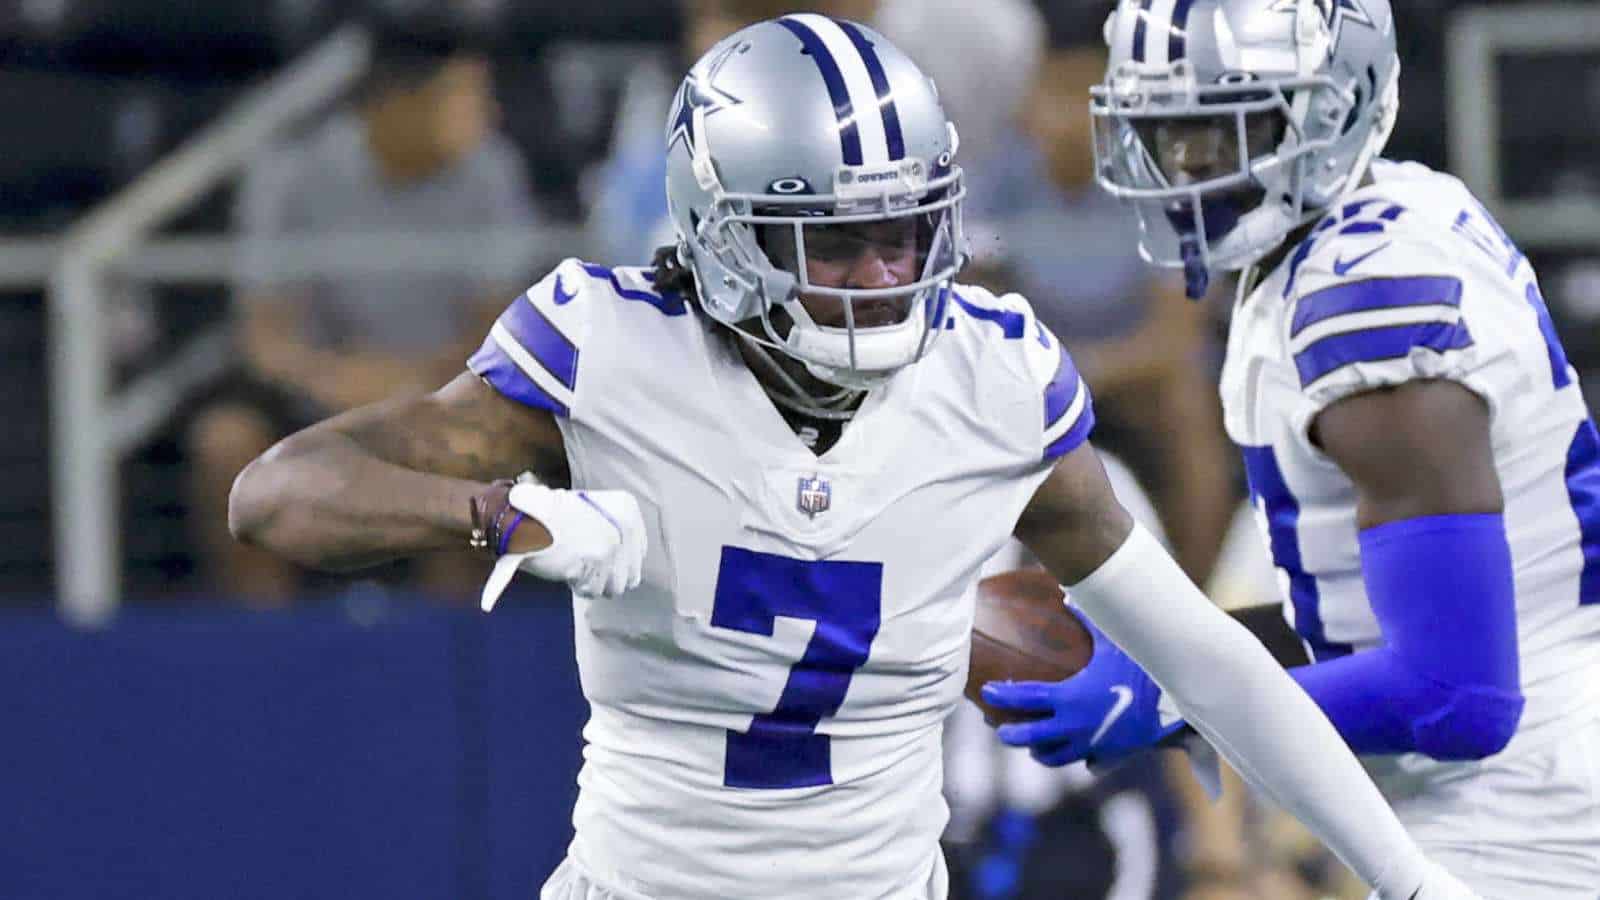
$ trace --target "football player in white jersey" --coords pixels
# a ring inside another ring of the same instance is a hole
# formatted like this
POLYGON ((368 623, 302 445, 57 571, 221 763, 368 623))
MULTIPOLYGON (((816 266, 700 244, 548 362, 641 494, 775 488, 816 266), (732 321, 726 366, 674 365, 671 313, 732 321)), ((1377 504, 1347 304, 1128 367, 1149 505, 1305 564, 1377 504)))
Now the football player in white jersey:
POLYGON ((955 135, 927 78, 880 35, 854 24, 803 13, 759 24, 719 42, 685 78, 667 122, 668 194, 679 240, 646 268, 613 268, 569 259, 511 304, 463 375, 435 393, 352 411, 289 438, 242 472, 234 488, 230 524, 238 536, 317 566, 354 567, 392 556, 471 543, 498 557, 485 607, 518 568, 573 587, 577 660, 591 715, 570 854, 543 889, 544 898, 942 898, 940 729, 963 688, 979 567, 1013 532, 1073 590, 1078 603, 1168 687, 1176 705, 1244 771, 1306 821, 1386 898, 1467 897, 1449 875, 1423 857, 1324 717, 1249 633, 1213 608, 1115 500, 1091 446, 1092 403, 1068 355, 1022 300, 952 283, 964 259, 955 135), (530 468, 538 480, 498 481, 530 468))
MULTIPOLYGON (((1092 102, 1099 180, 1138 209, 1145 256, 1186 270, 1192 297, 1203 295, 1211 270, 1243 270, 1221 384, 1228 431, 1243 451, 1250 487, 1286 592, 1282 610, 1314 660, 1292 672, 1370 767, 1410 830, 1437 859, 1486 898, 1592 900, 1600 889, 1600 443, 1526 258, 1458 179, 1420 166, 1377 159, 1396 117, 1398 64, 1388 0, 1124 0, 1107 23, 1110 67, 1092 102)), ((1114 670, 1153 709, 1161 693, 1114 652, 1059 686, 999 686, 994 701, 1057 713, 1052 720, 1005 731, 1048 763, 1125 756, 1167 733, 1150 716, 1124 715, 1121 730, 1099 728, 1108 707, 1097 672, 1114 670)))

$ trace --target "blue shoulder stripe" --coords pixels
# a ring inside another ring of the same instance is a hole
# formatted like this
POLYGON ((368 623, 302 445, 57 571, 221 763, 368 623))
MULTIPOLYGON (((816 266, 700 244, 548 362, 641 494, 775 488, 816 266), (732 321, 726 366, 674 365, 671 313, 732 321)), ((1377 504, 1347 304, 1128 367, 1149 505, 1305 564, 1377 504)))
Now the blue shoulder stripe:
POLYGON ((1056 428, 1065 429, 1044 448, 1043 460, 1052 460, 1074 450, 1086 441, 1095 423, 1092 399, 1088 386, 1082 379, 1065 346, 1060 346, 1057 371, 1044 390, 1044 433, 1047 440, 1056 428))
POLYGON ((1066 349, 1062 345, 1057 371, 1044 390, 1044 421, 1046 430, 1054 426, 1067 411, 1082 386, 1081 378, 1066 349))
POLYGON ((1427 348, 1440 353, 1472 346, 1473 340, 1464 322, 1434 322, 1381 327, 1335 334, 1317 341, 1293 357, 1303 386, 1307 386, 1328 374, 1347 365, 1402 358, 1408 355, 1413 348, 1427 348))
POLYGON ((527 406, 545 409, 560 417, 567 417, 571 414, 567 406, 552 396, 531 379, 501 347, 491 334, 468 362, 468 368, 486 381, 500 394, 527 406))
POLYGON ((575 389, 579 353, 578 349, 538 308, 530 299, 525 296, 513 302, 498 321, 534 359, 569 390, 575 389))
POLYGON ((1291 327, 1291 338, 1312 325, 1342 315, 1373 310, 1435 305, 1460 306, 1462 287, 1460 280, 1453 277, 1413 276, 1409 277, 1375 278, 1343 283, 1305 295, 1297 301, 1291 327))
POLYGON ((1076 422, 1059 438, 1046 447, 1043 453, 1043 460, 1053 460, 1074 450, 1086 442, 1095 424, 1092 398, 1086 393, 1084 407, 1076 422))

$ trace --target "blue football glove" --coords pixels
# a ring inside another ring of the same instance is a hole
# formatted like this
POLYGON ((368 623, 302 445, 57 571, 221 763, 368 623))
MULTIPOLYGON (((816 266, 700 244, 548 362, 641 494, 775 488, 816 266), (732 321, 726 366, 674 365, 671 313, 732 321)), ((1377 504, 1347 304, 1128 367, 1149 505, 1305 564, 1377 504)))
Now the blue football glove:
POLYGON ((1174 718, 1164 725, 1158 708, 1163 691, 1140 666, 1081 613, 1069 606, 1067 610, 1078 617, 1090 632, 1095 646, 1089 663, 1081 672, 1061 682, 991 682, 982 686, 983 701, 997 708, 1022 713, 1048 714, 1048 718, 999 726, 998 735, 1005 744, 1027 747, 1036 760, 1048 766, 1062 766, 1085 759, 1095 765, 1112 765, 1155 745, 1185 727, 1183 720, 1174 718))

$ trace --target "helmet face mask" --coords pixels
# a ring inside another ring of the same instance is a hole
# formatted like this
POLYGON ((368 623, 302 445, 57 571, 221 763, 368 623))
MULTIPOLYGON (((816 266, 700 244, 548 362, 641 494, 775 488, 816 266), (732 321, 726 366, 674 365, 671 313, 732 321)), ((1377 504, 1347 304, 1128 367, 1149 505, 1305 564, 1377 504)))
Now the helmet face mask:
POLYGON ((891 45, 865 27, 804 14, 751 26, 720 43, 690 71, 668 123, 668 198, 679 239, 679 256, 694 275, 703 311, 769 350, 800 362, 814 378, 851 391, 874 387, 925 355, 939 334, 950 285, 966 258, 960 211, 965 192, 961 170, 952 163, 957 141, 929 81, 891 45), (837 100, 853 64, 857 87, 870 82, 877 90, 864 116, 842 116, 837 100), (820 53, 817 35, 833 36, 832 55, 820 53), (690 140, 675 141, 676 125, 688 120, 690 140), (686 108, 710 95, 724 100, 686 108), (830 78, 820 56, 837 71, 830 78), (881 121, 865 121, 883 109, 881 121))
POLYGON ((704 245, 715 249, 717 263, 735 283, 721 287, 753 302, 750 316, 729 315, 755 342, 801 361, 812 375, 828 383, 855 390, 871 388, 925 354, 940 331, 932 325, 943 320, 949 286, 962 264, 959 203, 963 193, 958 169, 911 200, 882 196, 865 206, 830 195, 799 198, 775 205, 770 197, 732 197, 727 211, 704 220, 701 227, 715 236, 704 245), (852 277, 862 267, 882 266, 884 287, 852 277), (842 207, 852 211, 830 215, 819 210, 842 207))
POLYGON ((1184 6, 1186 19, 1163 31, 1140 19, 1140 0, 1125 0, 1106 25, 1112 52, 1106 80, 1090 92, 1097 180, 1104 189, 1134 205, 1141 226, 1141 255, 1156 264, 1186 268, 1192 297, 1203 293, 1211 269, 1236 270, 1253 264, 1279 246, 1290 233, 1357 186, 1389 135, 1397 103, 1397 66, 1391 17, 1385 0, 1199 0, 1184 6), (1149 59, 1152 45, 1177 58, 1149 59))

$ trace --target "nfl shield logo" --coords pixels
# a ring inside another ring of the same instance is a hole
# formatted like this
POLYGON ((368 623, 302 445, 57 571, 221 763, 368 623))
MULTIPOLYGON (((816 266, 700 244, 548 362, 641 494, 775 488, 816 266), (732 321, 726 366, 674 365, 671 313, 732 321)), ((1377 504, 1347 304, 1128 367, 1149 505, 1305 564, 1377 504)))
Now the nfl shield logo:
POLYGON ((831 498, 831 488, 829 482, 819 476, 807 477, 801 476, 798 482, 797 504, 800 511, 812 518, 829 509, 831 498))

